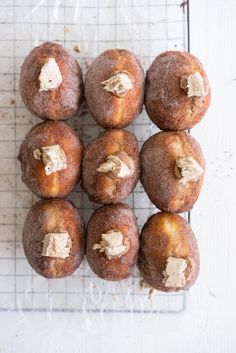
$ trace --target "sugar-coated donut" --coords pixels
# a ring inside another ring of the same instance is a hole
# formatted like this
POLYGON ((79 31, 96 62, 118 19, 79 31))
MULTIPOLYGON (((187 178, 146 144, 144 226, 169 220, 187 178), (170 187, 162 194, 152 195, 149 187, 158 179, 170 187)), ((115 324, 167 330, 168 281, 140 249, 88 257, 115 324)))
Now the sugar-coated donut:
POLYGON ((81 105, 83 97, 83 85, 81 69, 77 61, 59 44, 50 42, 45 42, 32 50, 26 58, 22 66, 20 78, 20 91, 22 99, 25 105, 30 112, 43 119, 62 120, 68 119, 78 111, 81 105))
POLYGON ((66 200, 55 199, 53 200, 42 200, 33 205, 26 218, 23 230, 23 245, 25 254, 29 263, 36 272, 41 275, 48 278, 60 278, 65 277, 71 274, 79 267, 84 255, 85 242, 83 221, 76 207, 66 200))
POLYGON ((199 255, 197 242, 189 224, 183 218, 176 214, 165 212, 161 212, 151 216, 145 224, 142 230, 140 240, 140 248, 138 261, 138 265, 141 275, 148 284, 155 289, 167 292, 178 291, 184 289, 188 289, 194 284, 199 272, 199 255))
POLYGON ((145 99, 145 103, 146 109, 151 120, 162 130, 186 130, 191 128, 197 124, 202 118, 207 110, 210 103, 211 95, 208 79, 203 67, 199 60, 190 53, 177 51, 167 51, 158 56, 153 62, 147 72, 146 80, 145 99))
POLYGON ((63 122, 47 121, 36 125, 29 131, 20 147, 18 158, 21 163, 22 175, 22 180, 32 192, 42 198, 61 197, 65 196, 71 192, 80 180, 83 146, 79 137, 68 125, 63 122))
POLYGON ((139 245, 138 230, 136 219, 130 207, 125 204, 118 203, 118 204, 100 207, 93 214, 88 224, 87 230, 86 251, 87 260, 92 270, 100 277, 107 280, 116 281, 124 279, 131 275, 133 267, 137 260, 137 254, 139 245))
POLYGON ((139 178, 140 169, 139 146, 135 135, 130 132, 120 129, 112 129, 103 132, 85 148, 83 160, 82 179, 82 187, 88 195, 90 200, 97 203, 108 204, 119 202, 125 199, 133 190, 139 178))
POLYGON ((105 128, 120 128, 128 126, 140 113, 142 109, 144 96, 144 71, 137 57, 129 51, 121 49, 112 49, 104 52, 97 57, 92 63, 88 70, 85 81, 85 96, 88 107, 97 124, 105 128))
POLYGON ((200 146, 196 140, 186 132, 182 131, 180 132, 161 132, 153 135, 145 142, 141 150, 141 182, 146 192, 150 199, 158 208, 162 210, 180 213, 190 210, 198 199, 202 186, 205 168, 205 160, 200 146))

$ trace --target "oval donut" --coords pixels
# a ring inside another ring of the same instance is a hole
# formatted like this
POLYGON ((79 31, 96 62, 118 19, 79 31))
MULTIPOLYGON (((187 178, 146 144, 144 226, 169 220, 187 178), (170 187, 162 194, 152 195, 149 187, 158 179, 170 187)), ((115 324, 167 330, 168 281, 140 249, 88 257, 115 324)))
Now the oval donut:
POLYGON ((66 200, 52 199, 54 200, 42 200, 33 205, 26 218, 23 230, 23 245, 25 254, 29 263, 37 273, 47 278, 60 278, 65 277, 73 273, 79 266, 83 258, 85 249, 84 225, 82 219, 76 207, 66 200))
POLYGON ((177 51, 168 51, 159 55, 153 62, 147 72, 145 92, 145 104, 147 112, 150 118, 160 129, 176 131, 189 129, 195 126, 202 118, 206 112, 210 104, 211 94, 209 83, 205 70, 199 60, 190 53, 177 51))
POLYGON ((62 120, 68 119, 78 111, 81 105, 83 98, 83 88, 82 73, 79 65, 75 58, 69 55, 67 51, 60 44, 49 42, 45 42, 32 50, 26 58, 21 68, 20 81, 20 91, 22 99, 27 109, 33 114, 43 119, 62 120), (40 85, 42 81, 43 86, 40 85), (43 75, 41 76, 42 71, 43 75))
POLYGON ((144 96, 144 72, 138 58, 129 51, 121 49, 113 49, 105 51, 101 54, 93 61, 88 70, 85 81, 85 96, 88 107, 97 124, 105 128, 122 128, 128 126, 140 113, 142 109, 144 96))

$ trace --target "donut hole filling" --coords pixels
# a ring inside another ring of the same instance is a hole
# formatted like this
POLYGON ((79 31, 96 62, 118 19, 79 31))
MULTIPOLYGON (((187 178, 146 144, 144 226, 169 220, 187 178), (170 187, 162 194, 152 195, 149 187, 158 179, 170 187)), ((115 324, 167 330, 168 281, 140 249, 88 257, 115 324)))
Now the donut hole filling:
POLYGON ((180 82, 180 88, 184 90, 187 93, 187 97, 202 97, 206 96, 206 92, 204 87, 204 83, 203 79, 201 75, 197 70, 194 74, 186 75, 181 77, 180 82))
POLYGON ((45 236, 43 242, 42 256, 57 258, 64 259, 68 257, 69 257, 70 252, 72 244, 69 234, 66 232, 63 232, 59 233, 49 233, 45 234, 45 236))
POLYGON ((59 86, 62 82, 62 76, 58 65, 55 59, 53 58, 48 58, 48 61, 42 66, 40 74, 38 80, 39 78, 40 86, 39 91, 49 91, 58 88, 59 86))
POLYGON ((203 172, 203 169, 199 164, 193 157, 189 156, 186 157, 182 157, 177 159, 175 163, 174 170, 175 177, 178 179, 181 184, 185 186, 188 182, 193 181, 198 181, 203 172))
POLYGON ((101 234, 101 239, 100 243, 96 244, 93 245, 93 250, 99 250, 100 253, 104 252, 107 258, 110 259, 120 258, 123 255, 129 250, 129 243, 125 240, 123 235, 121 231, 111 230, 106 233, 101 234))
POLYGON ((163 272, 163 276, 164 276, 162 283, 167 287, 184 287, 186 283, 186 280, 184 271, 186 270, 187 266, 187 262, 186 260, 181 258, 169 257, 167 260, 166 268, 163 272))
POLYGON ((45 171, 46 175, 50 175, 53 173, 66 169, 68 165, 66 155, 63 149, 57 144, 57 145, 46 146, 40 147, 42 148, 37 149, 33 152, 34 156, 35 159, 44 161, 43 162, 45 167, 45 171))
POLYGON ((118 97, 122 97, 126 95, 128 91, 132 89, 133 85, 132 80, 130 76, 127 72, 122 71, 115 74, 114 74, 108 79, 100 83, 105 87, 103 87, 106 91, 111 93, 118 97))
POLYGON ((134 161, 133 160, 126 152, 122 151, 115 155, 110 155, 107 157, 105 162, 101 164, 97 170, 98 172, 103 173, 107 173, 111 172, 113 176, 117 177, 118 178, 125 178, 130 176, 134 173, 135 169, 134 161))

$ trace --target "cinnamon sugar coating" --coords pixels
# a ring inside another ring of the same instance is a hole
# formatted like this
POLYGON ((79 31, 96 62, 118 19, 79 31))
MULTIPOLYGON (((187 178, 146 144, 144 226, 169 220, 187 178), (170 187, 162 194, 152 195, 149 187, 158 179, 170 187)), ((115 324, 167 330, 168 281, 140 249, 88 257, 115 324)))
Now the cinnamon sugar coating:
POLYGON ((145 142, 141 150, 141 182, 146 192, 150 199, 159 209, 167 211, 180 213, 191 210, 199 196, 203 182, 205 166, 205 160, 200 146, 196 140, 186 132, 182 131, 180 132, 161 132, 153 135, 145 142), (184 157, 192 157, 203 171, 198 176, 198 178, 184 183, 182 181, 181 171, 177 168, 179 159, 184 157))
POLYGON ((29 263, 36 272, 41 275, 48 278, 60 278, 65 277, 73 273, 79 266, 83 258, 85 247, 84 226, 83 221, 76 207, 72 205, 69 201, 57 199, 51 200, 42 200, 33 205, 26 218, 23 230, 23 245, 25 254, 29 263), (66 232, 70 236, 71 246, 69 256, 63 259, 61 258, 45 256, 42 255, 43 246, 43 242, 46 234, 53 233, 60 233, 66 232))
POLYGON ((70 193, 79 182, 81 174, 81 167, 83 148, 82 142, 79 137, 68 125, 63 122, 46 121, 35 125, 27 134, 20 147, 18 158, 21 164, 22 176, 22 180, 32 192, 42 198, 61 197, 65 196, 70 193), (65 154, 66 158, 66 168, 59 171, 54 172, 50 175, 46 175, 44 162, 40 159, 35 159, 35 151, 40 148, 46 146, 52 146, 58 144, 65 154))
POLYGON ((211 95, 209 83, 205 70, 199 60, 190 53, 177 51, 168 51, 159 55, 153 62, 147 72, 145 92, 145 104, 147 112, 151 120, 162 130, 171 130, 176 131, 189 129, 196 125, 202 118, 210 105, 211 95), (189 97, 184 89, 181 88, 181 78, 188 75, 198 72, 202 77, 205 93, 205 95, 200 97, 195 96, 189 97))
POLYGON ((135 135, 130 132, 120 129, 111 129, 103 132, 93 141, 86 146, 84 153, 82 175, 82 187, 88 195, 90 200, 97 203, 108 204, 119 202, 125 199, 133 190, 139 178, 140 172, 140 166, 139 147, 135 135), (123 158, 123 162, 129 167, 128 163, 122 156, 124 151, 129 157, 129 163, 131 158, 133 161, 133 165, 132 174, 126 177, 116 177, 111 171, 106 173, 98 171, 99 167, 105 162, 107 161, 107 157, 114 155, 123 158))
POLYGON ((137 259, 137 255, 139 246, 138 229, 135 216, 129 205, 119 203, 118 204, 100 207, 93 214, 87 226, 86 255, 87 260, 92 270, 100 277, 107 280, 116 281, 124 279, 130 276, 137 259), (94 244, 100 243, 102 234, 112 230, 119 231, 123 234, 123 242, 128 245, 128 251, 119 257, 109 259, 104 252, 94 249, 94 244))
POLYGON ((41 45, 33 49, 26 58, 22 66, 20 78, 20 91, 23 102, 29 111, 33 114, 43 119, 62 120, 68 119, 78 111, 81 105, 83 98, 83 88, 82 73, 78 62, 59 44, 50 42, 46 42, 41 45), (41 70, 45 63, 47 63, 50 58, 54 58, 59 68, 62 78, 62 82, 57 88, 46 91, 40 91, 40 83, 39 78, 41 70))
POLYGON ((97 124, 105 128, 122 128, 128 126, 141 112, 143 104, 144 94, 144 71, 137 57, 129 51, 121 49, 112 49, 104 52, 97 57, 92 63, 88 70, 85 81, 85 97, 90 111, 97 124), (104 82, 110 79, 114 75, 119 73, 124 72, 130 77, 133 87, 120 97, 105 89, 104 82))
POLYGON ((148 284, 155 289, 167 292, 176 292, 183 289, 189 289, 195 282, 199 272, 199 254, 197 242, 190 226, 185 219, 176 214, 165 212, 161 212, 153 215, 146 222, 142 230, 140 238, 140 247, 138 261, 138 265, 141 275, 148 284), (184 271, 184 276, 185 284, 180 286, 169 286, 165 285, 165 275, 167 264, 167 260, 171 258, 182 259, 187 264, 186 268, 184 271))

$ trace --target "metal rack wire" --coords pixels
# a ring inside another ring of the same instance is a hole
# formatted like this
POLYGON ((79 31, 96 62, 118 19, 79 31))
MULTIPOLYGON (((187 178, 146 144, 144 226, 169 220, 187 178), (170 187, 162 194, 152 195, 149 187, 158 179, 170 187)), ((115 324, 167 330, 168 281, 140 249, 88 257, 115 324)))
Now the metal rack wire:
MULTIPOLYGON (((163 51, 171 49, 178 50, 188 50, 188 29, 187 12, 182 9, 178 0, 20 0, 2 0, 0 4, 0 76, 2 84, 0 94, 0 241, 0 311, 9 310, 38 311, 65 311, 171 313, 177 313, 184 310, 186 302, 185 294, 165 294, 156 292, 149 298, 148 289, 140 288, 140 278, 136 268, 133 277, 119 283, 112 283, 100 280, 91 272, 85 260, 78 270, 69 278, 58 280, 47 280, 37 275, 29 266, 22 251, 21 236, 22 227, 27 212, 36 199, 27 189, 21 181, 20 167, 15 157, 22 139, 28 130, 39 121, 26 110, 19 96, 18 87, 20 68, 24 58, 32 47, 46 40, 61 42, 79 60, 84 74, 92 59, 102 51, 114 47, 126 48, 137 54, 146 70, 154 57, 163 51)), ((157 212, 155 207, 151 204, 139 183, 134 192, 126 201, 135 211, 140 229, 150 214, 157 212)), ((97 136, 101 130, 85 109, 82 115, 72 118, 69 122, 82 138, 85 144, 97 136)), ((148 119, 145 109, 135 122, 128 129, 135 133, 141 146, 144 141, 158 129, 148 119)), ((79 186, 68 198, 78 206, 86 222, 97 205, 90 203, 79 186)))

